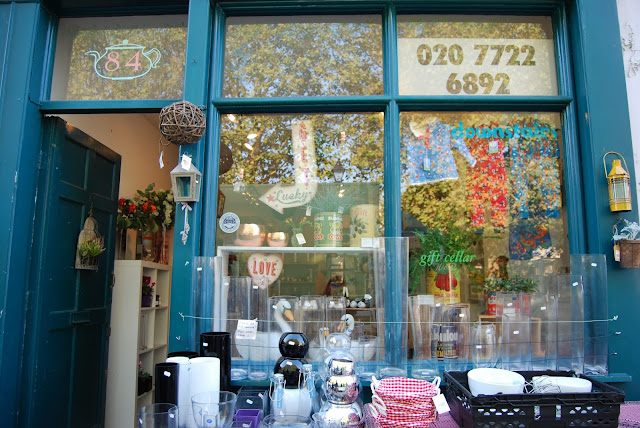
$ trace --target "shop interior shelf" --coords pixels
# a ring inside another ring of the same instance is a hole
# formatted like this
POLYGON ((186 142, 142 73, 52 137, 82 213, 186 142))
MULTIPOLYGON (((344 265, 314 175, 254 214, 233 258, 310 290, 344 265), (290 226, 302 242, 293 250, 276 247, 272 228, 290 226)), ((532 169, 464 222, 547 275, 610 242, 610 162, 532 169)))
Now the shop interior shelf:
POLYGON ((373 252, 374 248, 370 247, 277 247, 261 246, 257 247, 253 246, 219 246, 217 251, 218 255, 223 255, 238 252, 255 252, 278 253, 354 253, 373 252))

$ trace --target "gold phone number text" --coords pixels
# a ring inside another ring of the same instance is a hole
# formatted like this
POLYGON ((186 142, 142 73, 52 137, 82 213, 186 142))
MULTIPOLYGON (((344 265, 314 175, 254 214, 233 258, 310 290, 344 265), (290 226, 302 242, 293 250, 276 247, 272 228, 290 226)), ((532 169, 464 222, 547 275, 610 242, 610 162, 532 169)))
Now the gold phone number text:
MULTIPOLYGON (((506 73, 498 73, 494 75, 490 73, 466 73, 459 78, 457 73, 451 73, 446 84, 447 91, 452 94, 458 94, 462 91, 467 94, 476 94, 480 91, 484 94, 490 94, 495 86, 496 88, 495 94, 510 94, 508 87, 511 77, 506 73)), ((535 47, 528 45, 519 46, 515 45, 494 45, 476 44, 473 49, 478 50, 474 65, 484 65, 488 55, 492 65, 496 66, 501 64, 509 66, 535 66, 535 47)), ((426 44, 421 44, 417 50, 417 60, 422 65, 461 65, 464 60, 464 52, 462 47, 456 43, 449 46, 442 44, 437 44, 432 47, 426 44), (434 61, 434 52, 437 56, 434 61)))

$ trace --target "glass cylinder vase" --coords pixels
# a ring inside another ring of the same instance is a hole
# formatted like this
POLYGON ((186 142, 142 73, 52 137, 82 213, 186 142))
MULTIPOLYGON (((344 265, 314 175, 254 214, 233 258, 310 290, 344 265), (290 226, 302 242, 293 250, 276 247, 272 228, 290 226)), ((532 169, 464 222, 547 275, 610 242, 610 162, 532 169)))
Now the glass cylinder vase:
POLYGON ((309 341, 309 348, 307 360, 314 363, 318 362, 321 357, 322 351, 324 347, 325 340, 328 333, 325 328, 325 297, 321 295, 305 295, 300 297, 300 309, 299 313, 300 331, 305 334, 309 341))
POLYGON ((379 352, 376 353, 379 377, 399 376, 406 377, 407 373, 408 341, 408 332, 407 325, 408 321, 409 249, 409 239, 405 237, 400 238, 382 237, 373 239, 373 272, 375 284, 376 314, 378 326, 377 331, 379 342, 379 352))
POLYGON ((153 261, 155 256, 154 252, 155 248, 155 236, 152 232, 148 231, 142 231, 142 259, 148 261, 153 261))
POLYGON ((432 336, 435 327, 439 326, 437 319, 434 324, 434 317, 436 310, 434 296, 430 295, 409 296, 409 306, 410 324, 412 332, 414 354, 411 366, 411 377, 421 379, 431 379, 439 374, 437 351, 437 335, 439 335, 439 328, 435 337, 432 336), (436 348, 432 346, 433 339, 436 339, 436 348))

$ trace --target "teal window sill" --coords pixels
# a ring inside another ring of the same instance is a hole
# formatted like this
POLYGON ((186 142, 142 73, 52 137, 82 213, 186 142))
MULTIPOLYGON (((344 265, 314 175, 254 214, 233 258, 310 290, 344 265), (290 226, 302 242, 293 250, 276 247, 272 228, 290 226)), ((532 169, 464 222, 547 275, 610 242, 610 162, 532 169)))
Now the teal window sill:
POLYGON ((607 383, 628 383, 632 381, 632 376, 628 374, 624 373, 611 373, 605 376, 588 376, 588 377, 607 383))
MULTIPOLYGON (((611 373, 605 376, 588 376, 588 377, 607 383, 628 383, 632 381, 632 376, 628 374, 624 373, 611 373)), ((246 379, 242 380, 232 381, 231 385, 235 387, 248 386, 263 386, 266 388, 268 388, 270 384, 269 380, 255 381, 246 379)), ((370 381, 361 381, 362 387, 370 387, 370 381)))

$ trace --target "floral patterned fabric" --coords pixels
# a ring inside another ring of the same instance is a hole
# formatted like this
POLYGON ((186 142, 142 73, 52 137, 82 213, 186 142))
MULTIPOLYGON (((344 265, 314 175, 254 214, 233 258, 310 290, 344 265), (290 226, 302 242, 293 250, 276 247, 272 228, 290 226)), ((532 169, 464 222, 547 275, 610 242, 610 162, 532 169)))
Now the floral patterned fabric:
POLYGON ((549 232, 550 228, 548 224, 544 222, 540 222, 533 219, 526 219, 510 225, 509 236, 509 250, 511 259, 516 260, 528 260, 532 258, 536 250, 543 250, 552 247, 551 237, 549 232))
POLYGON ((530 198, 530 188, 537 187, 539 191, 541 200, 536 209, 540 208, 541 213, 532 213, 540 215, 544 214, 548 218, 558 218, 560 214, 561 197, 558 161, 560 154, 557 139, 557 134, 550 125, 534 119, 524 119, 510 125, 516 130, 515 135, 510 142, 510 154, 514 201, 520 218, 530 218, 532 206, 530 198))
POLYGON ((472 167, 476 164, 476 160, 469 151, 462 138, 452 138, 451 133, 452 127, 441 122, 437 118, 427 122, 425 126, 417 126, 406 132, 403 138, 407 156, 408 180, 410 185, 417 185, 446 180, 458 180, 458 173, 456 163, 452 153, 452 147, 462 154, 472 167))
POLYGON ((470 215, 472 228, 482 228, 485 224, 485 203, 489 203, 491 216, 491 224, 496 228, 504 229, 507 224, 507 195, 508 191, 504 154, 508 146, 502 138, 494 138, 493 127, 499 126, 495 123, 491 126, 483 125, 475 127, 478 135, 468 140, 467 144, 471 153, 477 161, 476 166, 468 171, 467 184, 467 196, 471 206, 470 215))

